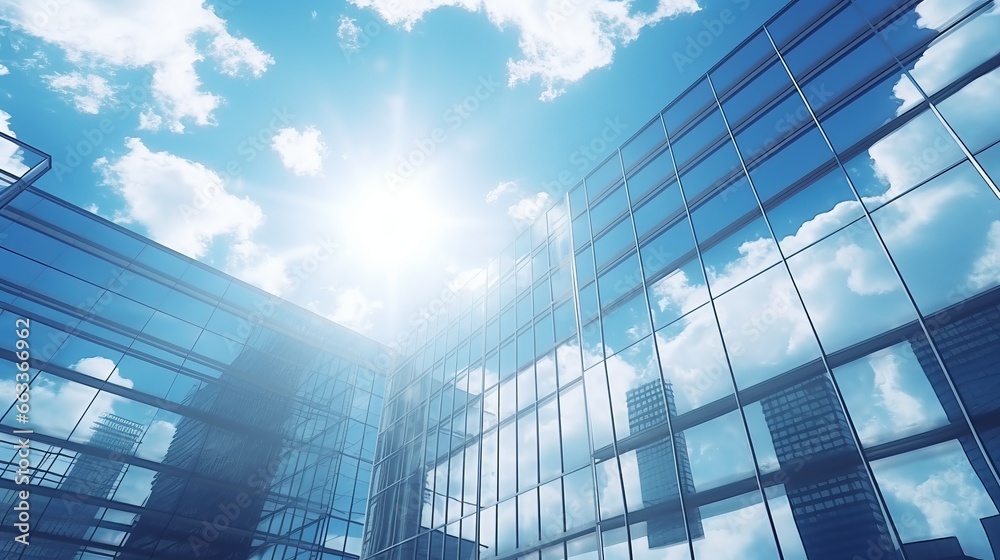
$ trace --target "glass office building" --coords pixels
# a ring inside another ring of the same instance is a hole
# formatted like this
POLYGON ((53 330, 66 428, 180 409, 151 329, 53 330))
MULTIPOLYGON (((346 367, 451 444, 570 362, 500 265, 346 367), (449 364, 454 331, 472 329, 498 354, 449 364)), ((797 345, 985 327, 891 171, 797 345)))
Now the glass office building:
POLYGON ((388 357, 382 345, 189 259, 29 186, 48 166, 48 157, 4 136, 0 223, 0 326, 7 341, 0 348, 1 370, 0 451, 0 559, 81 559, 350 559, 359 557, 388 357), (30 546, 16 542, 20 491, 29 490, 30 546), (15 374, 24 357, 29 358, 26 418, 20 409, 15 374), (29 356, 20 356, 14 342, 23 328, 29 356))
POLYGON ((1000 364, 1000 9, 992 1, 802 0, 791 3, 699 79, 528 229, 413 339, 405 359, 389 376, 362 556, 374 560, 821 559, 1000 559, 1000 364))

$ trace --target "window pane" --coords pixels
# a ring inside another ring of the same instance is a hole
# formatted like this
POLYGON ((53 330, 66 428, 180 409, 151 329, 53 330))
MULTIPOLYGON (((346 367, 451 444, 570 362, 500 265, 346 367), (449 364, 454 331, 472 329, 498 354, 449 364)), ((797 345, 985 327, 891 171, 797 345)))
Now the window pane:
POLYGON ((710 306, 705 306, 656 333, 656 340, 659 351, 660 365, 664 379, 674 387, 678 415, 733 393, 733 386, 714 315, 710 306))
POLYGON ((967 85, 938 105, 945 119, 953 128, 968 148, 975 153, 996 141, 1000 136, 997 127, 990 125, 1000 120, 1000 69, 995 69, 967 85))
POLYGON ((1000 284, 1000 273, 996 266, 996 256, 1000 250, 1000 202, 970 163, 964 163, 872 213, 872 217, 921 311, 928 314, 954 303, 958 293, 967 298, 1000 284))
POLYGON ((863 210, 850 188, 845 176, 840 169, 836 168, 774 207, 765 210, 782 252, 788 257, 793 254, 863 216, 863 210))
MULTIPOLYGON (((854 423, 858 427, 861 443, 866 446, 882 444, 925 432, 949 423, 949 416, 956 419, 962 417, 956 401, 936 361, 925 356, 918 357, 914 352, 914 343, 907 341, 880 350, 834 369, 834 373, 854 423), (949 409, 947 415, 942 404, 942 397, 949 409)), ((927 347, 922 333, 913 335, 915 343, 927 347)))
POLYGON ((903 544, 941 538, 954 538, 960 547, 952 549, 979 558, 995 558, 982 524, 981 519, 997 515, 997 507, 984 488, 981 477, 991 476, 984 472, 977 472, 970 463, 962 446, 956 439, 933 446, 872 462, 872 469, 884 495, 890 513, 896 520, 911 519, 912 523, 895 523, 903 544))
POLYGON ((871 210, 906 192, 940 171, 960 160, 964 156, 958 146, 930 110, 920 115, 876 142, 865 152, 846 163, 847 170, 865 205, 871 210))
POLYGON ((791 370, 819 357, 819 348, 797 295, 784 267, 776 266, 716 300, 716 308, 737 385, 741 390, 791 370))
POLYGON ((901 285, 868 223, 860 221, 787 260, 788 264, 825 351, 832 352, 915 319, 915 313, 904 293, 901 285))

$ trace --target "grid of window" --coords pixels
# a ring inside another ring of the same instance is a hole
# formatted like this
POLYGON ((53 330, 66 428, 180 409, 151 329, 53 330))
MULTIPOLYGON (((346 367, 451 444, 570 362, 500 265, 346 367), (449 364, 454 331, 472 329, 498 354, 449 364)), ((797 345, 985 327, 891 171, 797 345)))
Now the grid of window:
POLYGON ((384 349, 379 344, 188 259, 30 187, 0 209, 0 326, 13 337, 16 319, 29 319, 31 423, 18 422, 14 381, 16 355, 12 346, 0 350, 0 366, 10 377, 0 381, 7 402, 0 411, 0 515, 5 536, 0 552, 2 558, 308 558, 343 559, 359 557, 385 379, 384 349), (26 547, 13 540, 19 466, 17 429, 31 428, 31 545, 26 547))
POLYGON ((510 246, 418 333, 406 361, 391 374, 377 454, 363 555, 374 560, 500 559, 561 560, 683 558, 690 559, 999 558, 1000 360, 1000 189, 1000 68, 997 9, 993 2, 803 0, 791 3, 650 122, 510 246))

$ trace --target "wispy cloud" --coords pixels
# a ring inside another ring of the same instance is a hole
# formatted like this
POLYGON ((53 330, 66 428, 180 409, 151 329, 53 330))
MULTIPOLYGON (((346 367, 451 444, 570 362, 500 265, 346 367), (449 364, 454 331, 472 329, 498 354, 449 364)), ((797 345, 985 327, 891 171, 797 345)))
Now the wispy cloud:
POLYGON ((91 114, 98 114, 105 105, 114 104, 117 88, 111 85, 108 80, 101 76, 94 74, 85 74, 78 71, 67 73, 58 73, 42 76, 49 88, 69 98, 80 112, 91 114))
POLYGON ((363 30, 357 25, 356 20, 344 15, 340 16, 337 34, 339 46, 346 52, 354 53, 360 51, 359 39, 363 30))
POLYGON ((227 23, 201 0, 151 0, 140 3, 109 3, 99 0, 77 0, 60 4, 57 10, 39 19, 38 3, 33 0, 12 0, 0 9, 0 15, 12 22, 16 28, 54 45, 63 50, 70 63, 96 70, 149 68, 152 75, 150 88, 155 104, 151 107, 171 131, 181 132, 189 120, 198 126, 214 124, 213 112, 224 102, 221 97, 203 90, 198 71, 206 58, 215 62, 217 72, 233 77, 245 71, 258 78, 275 60, 248 39, 234 36, 227 29, 227 23))
POLYGON ((499 28, 516 28, 519 32, 519 42, 522 58, 518 60, 508 59, 507 66, 510 86, 538 78, 544 89, 539 99, 551 100, 564 93, 566 86, 580 80, 591 71, 608 66, 612 61, 617 48, 637 39, 643 29, 680 14, 694 13, 700 9, 696 0, 660 0, 652 12, 632 11, 632 3, 613 0, 598 0, 583 2, 560 0, 520 1, 500 0, 414 0, 402 3, 397 0, 349 0, 355 6, 374 9, 386 21, 409 30, 427 13, 440 7, 451 6, 474 12, 485 12, 491 22, 499 28))
POLYGON ((369 332, 373 329, 372 317, 374 313, 384 307, 384 302, 376 300, 371 300, 360 288, 351 288, 342 290, 332 290, 335 294, 333 312, 325 313, 321 312, 322 305, 315 302, 307 306, 311 310, 325 316, 332 321, 360 332, 369 332))
POLYGON ((497 187, 489 191, 486 195, 486 202, 491 203, 497 202, 503 194, 514 192, 519 192, 517 183, 512 181, 506 181, 500 183, 497 187))

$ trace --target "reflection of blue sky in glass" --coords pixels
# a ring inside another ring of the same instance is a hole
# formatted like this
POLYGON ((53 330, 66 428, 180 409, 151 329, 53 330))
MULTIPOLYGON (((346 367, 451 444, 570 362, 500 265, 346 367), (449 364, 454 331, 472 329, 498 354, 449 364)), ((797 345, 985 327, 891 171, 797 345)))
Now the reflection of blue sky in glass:
POLYGON ((907 341, 834 369, 834 374, 862 443, 866 446, 876 445, 926 431, 947 424, 948 420, 944 410, 927 376, 907 341))
POLYGON ((997 515, 997 510, 975 473, 958 441, 954 440, 937 445, 873 462, 872 467, 902 539, 906 542, 953 536, 957 536, 966 554, 990 560, 994 558, 980 522, 981 518, 997 515))

